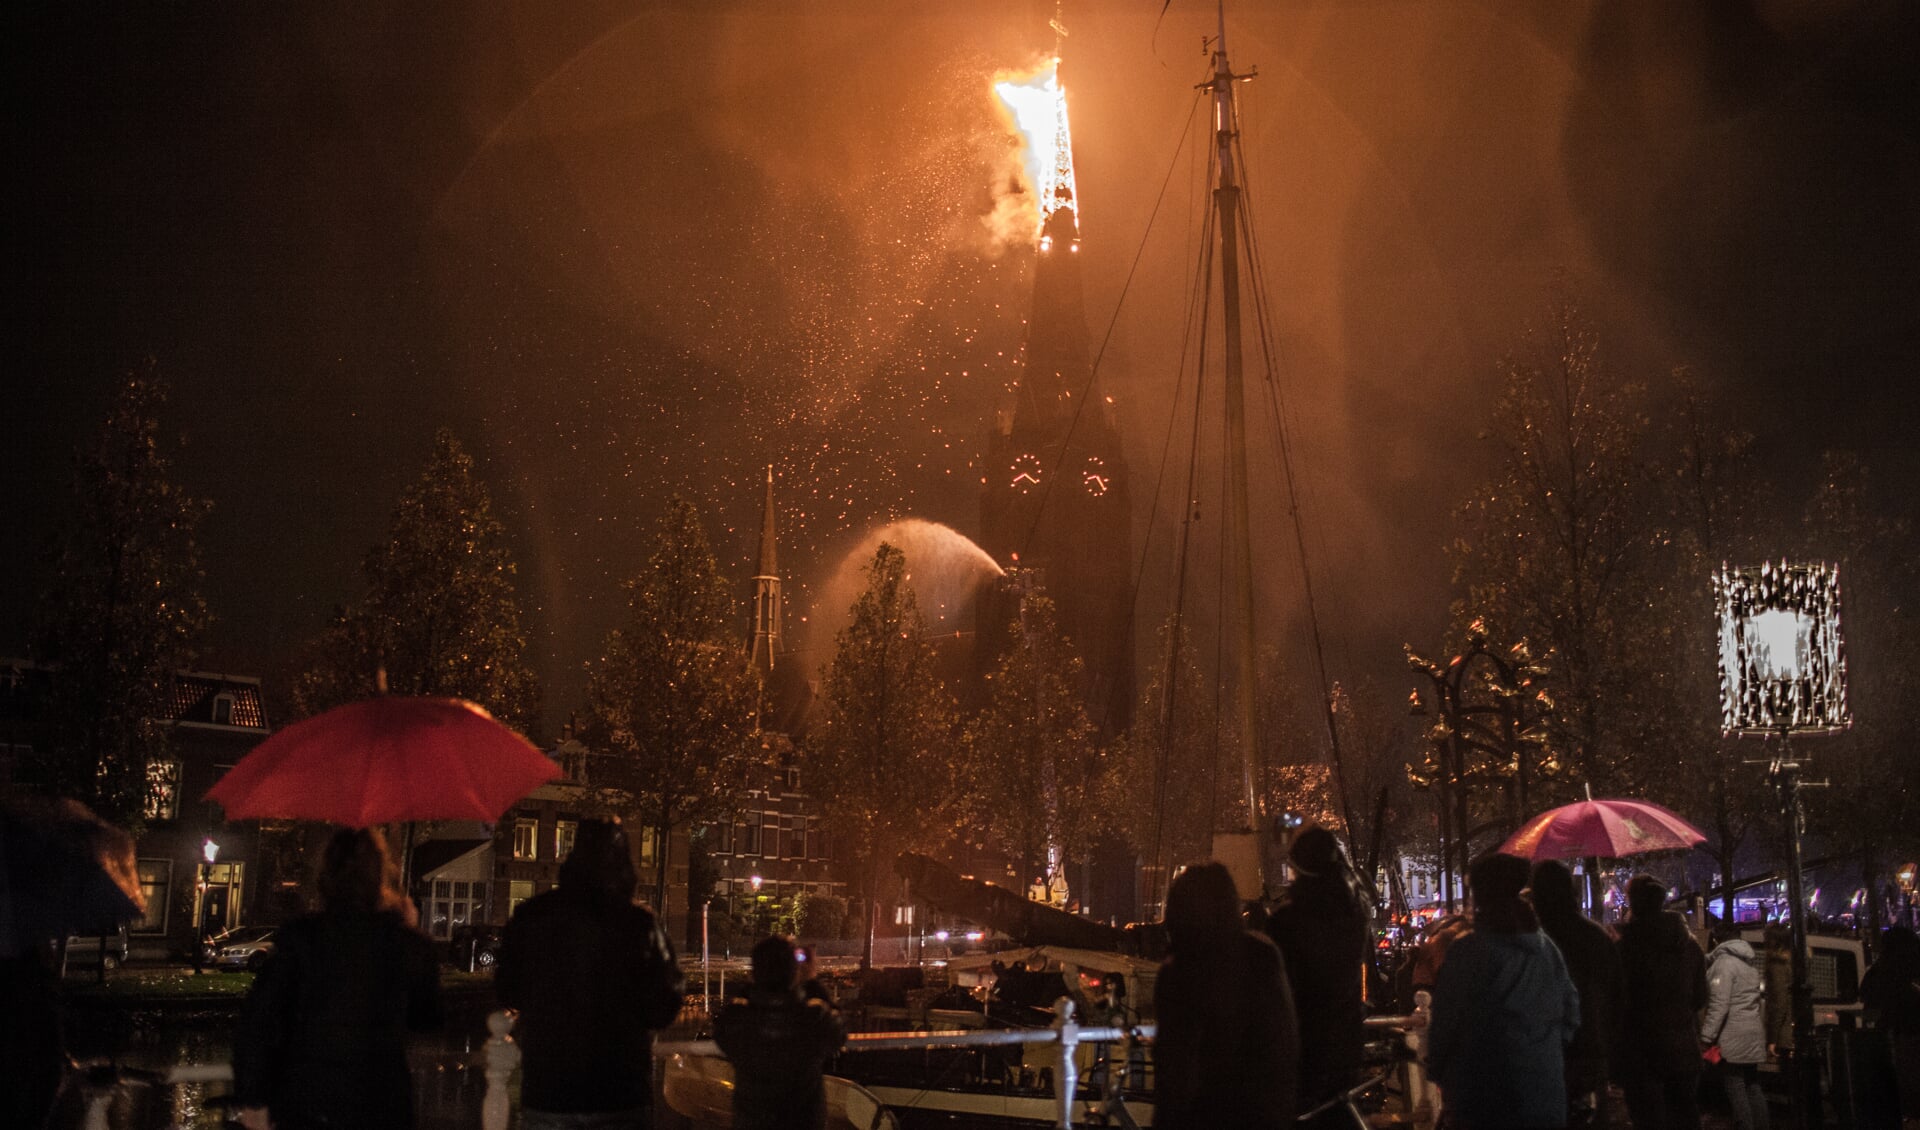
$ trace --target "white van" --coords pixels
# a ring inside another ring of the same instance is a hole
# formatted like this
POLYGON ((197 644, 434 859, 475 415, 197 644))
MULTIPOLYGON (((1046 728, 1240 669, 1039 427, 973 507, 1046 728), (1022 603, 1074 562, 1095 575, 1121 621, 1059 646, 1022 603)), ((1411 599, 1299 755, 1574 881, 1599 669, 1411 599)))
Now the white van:
MULTIPOLYGON (((1808 973, 1814 1010, 1815 1027, 1839 1024, 1840 1014, 1847 1013, 1856 1015, 1863 1009, 1859 996, 1859 984, 1865 968, 1864 948, 1861 942, 1849 937, 1809 933, 1808 938, 1808 973)), ((1742 930, 1739 936, 1753 946, 1760 959, 1764 961, 1764 931, 1756 928, 1742 930)))

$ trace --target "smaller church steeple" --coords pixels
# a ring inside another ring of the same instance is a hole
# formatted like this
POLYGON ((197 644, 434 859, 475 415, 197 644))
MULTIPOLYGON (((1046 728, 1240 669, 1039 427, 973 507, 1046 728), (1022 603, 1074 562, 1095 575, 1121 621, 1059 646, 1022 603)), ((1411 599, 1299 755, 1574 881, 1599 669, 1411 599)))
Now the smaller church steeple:
POLYGON ((773 466, 769 463, 766 474, 766 490, 758 556, 758 569, 754 579, 752 636, 750 646, 750 660, 763 675, 771 674, 780 647, 782 610, 781 583, 777 570, 773 466))

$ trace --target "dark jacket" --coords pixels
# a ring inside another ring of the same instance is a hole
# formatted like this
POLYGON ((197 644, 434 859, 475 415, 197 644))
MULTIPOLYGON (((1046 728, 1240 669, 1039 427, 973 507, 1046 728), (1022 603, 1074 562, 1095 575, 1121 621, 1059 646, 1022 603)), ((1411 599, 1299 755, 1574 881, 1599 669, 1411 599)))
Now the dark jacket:
POLYGON ((823 1079, 825 1064, 845 1043, 845 1029, 833 1004, 822 995, 803 996, 799 991, 776 992, 755 987, 747 998, 732 1001, 715 1020, 714 1038, 734 1067, 733 1127, 737 1130, 823 1130, 827 1124, 823 1079))
POLYGON ((235 1106, 265 1106, 279 1128, 330 1127, 399 1130, 413 1125, 412 1085, 405 1055, 408 1032, 436 1029, 441 1023, 437 962, 430 942, 394 913, 330 912, 299 918, 277 931, 274 949, 250 991, 242 1011, 234 1045, 235 1106))
POLYGON ((647 908, 561 887, 520 903, 503 934, 496 973, 496 991, 502 1004, 521 1012, 515 1034, 523 1053, 522 1105, 542 1112, 573 1113, 634 1110, 651 1104, 651 1031, 672 1023, 682 1003, 684 983, 667 941, 647 908))
POLYGON ((1859 995, 1864 1007, 1878 1011, 1877 1026, 1899 1036, 1920 1036, 1920 964, 1907 954, 1887 952, 1869 968, 1860 983, 1859 995))
POLYGON ((1701 1060, 1694 1017, 1708 1003, 1704 955, 1679 914, 1664 911, 1644 921, 1630 920, 1621 927, 1617 946, 1621 957, 1625 988, 1620 1044, 1613 1059, 1616 1078, 1638 1075, 1671 1078, 1700 1070, 1701 1060))
POLYGON ((1283 955, 1300 1036, 1300 1101, 1308 1106, 1352 1085, 1351 1078, 1363 1062, 1365 1006, 1363 978, 1371 943, 1366 911, 1339 877, 1304 878, 1290 886, 1286 900, 1271 913, 1266 928, 1283 955))
POLYGON ((1620 955, 1606 929, 1577 913, 1548 918, 1543 912, 1540 926, 1559 949, 1580 998, 1580 1024, 1565 1054, 1570 1089, 1578 1094, 1604 1087, 1608 1078, 1607 1064, 1618 1033, 1623 991, 1623 975, 1620 955))
POLYGON ((1784 1052, 1793 1048, 1792 963, 1791 952, 1768 947, 1764 952, 1762 969, 1764 987, 1767 1042, 1784 1052))
POLYGON ((1223 939, 1220 946, 1195 959, 1176 954, 1163 963, 1156 983, 1155 1124, 1163 1130, 1212 1130, 1223 1127, 1257 1130, 1290 1129, 1294 1112, 1299 1050, 1293 1005, 1282 956, 1267 937, 1243 931, 1223 939))
POLYGON ((1442 1088, 1449 1115, 1474 1128, 1565 1126, 1569 1100, 1563 1069, 1564 1051, 1580 1024, 1579 996, 1558 948, 1539 930, 1508 933, 1477 929, 1451 944, 1435 987, 1426 1056, 1433 1076, 1442 1088))

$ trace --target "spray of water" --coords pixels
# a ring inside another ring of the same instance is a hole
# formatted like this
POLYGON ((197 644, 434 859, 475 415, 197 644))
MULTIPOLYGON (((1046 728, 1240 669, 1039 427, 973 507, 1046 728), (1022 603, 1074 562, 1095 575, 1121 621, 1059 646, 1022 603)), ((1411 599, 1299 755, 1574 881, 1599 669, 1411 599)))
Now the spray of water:
POLYGON ((917 519, 903 519, 869 532, 842 560, 823 588, 809 621, 816 650, 823 658, 830 656, 833 638, 850 621, 851 607, 866 586, 865 569, 883 542, 899 548, 904 555, 911 584, 930 632, 937 635, 969 628, 968 612, 982 581, 1005 573, 986 552, 966 536, 943 524, 917 519))

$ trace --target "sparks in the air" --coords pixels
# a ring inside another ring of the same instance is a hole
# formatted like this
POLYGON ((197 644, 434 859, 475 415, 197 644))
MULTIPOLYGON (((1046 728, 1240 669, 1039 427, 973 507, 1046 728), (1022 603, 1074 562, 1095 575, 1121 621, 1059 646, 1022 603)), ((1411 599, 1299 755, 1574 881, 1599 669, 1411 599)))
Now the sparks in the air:
POLYGON ((994 90, 1024 142, 1024 166, 1036 202, 1035 234, 1044 250, 1052 242, 1046 231, 1049 219, 1064 209, 1075 221, 1071 230, 1077 230, 1078 212, 1066 94, 1058 80, 1058 57, 1050 57, 1038 69, 1027 72, 1003 72, 995 77, 994 90))

